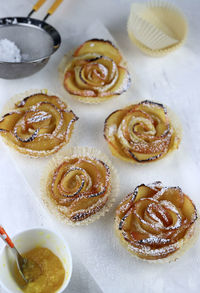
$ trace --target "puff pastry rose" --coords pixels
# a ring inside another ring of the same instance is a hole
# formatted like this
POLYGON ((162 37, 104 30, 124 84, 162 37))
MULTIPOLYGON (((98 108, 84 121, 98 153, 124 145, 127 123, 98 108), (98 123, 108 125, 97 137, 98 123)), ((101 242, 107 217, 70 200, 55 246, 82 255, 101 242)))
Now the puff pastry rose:
POLYGON ((4 115, 0 121, 0 134, 5 138, 6 142, 20 152, 35 157, 40 157, 52 154, 58 151, 62 146, 68 142, 71 136, 75 121, 78 119, 71 109, 69 111, 67 105, 56 96, 44 94, 45 93, 37 93, 29 96, 18 102, 13 106, 13 110, 4 115))
POLYGON ((64 87, 68 92, 74 96, 78 97, 80 101, 92 103, 93 102, 99 102, 120 94, 127 90, 130 84, 130 76, 126 68, 122 65, 123 63, 122 57, 118 49, 109 41, 101 39, 91 39, 82 44, 73 54, 73 58, 67 64, 64 71, 64 82, 63 80, 64 87))
POLYGON ((76 148, 70 155, 65 156, 58 161, 54 159, 47 177, 43 193, 43 197, 47 203, 49 202, 48 206, 52 206, 53 210, 56 210, 65 222, 73 224, 79 223, 88 223, 96 220, 99 216, 104 214, 109 208, 113 200, 114 181, 116 180, 113 175, 113 167, 108 163, 97 156, 91 155, 91 151, 84 152, 80 147, 77 152, 76 148))
POLYGON ((156 182, 149 185, 140 185, 120 203, 116 211, 116 231, 123 243, 131 253, 143 259, 150 260, 159 260, 157 259, 173 260, 191 244, 196 232, 194 231, 197 227, 197 213, 196 208, 191 199, 186 195, 182 191, 179 187, 164 187, 160 182, 156 182))
POLYGON ((111 150, 114 155, 126 161, 143 163, 156 160, 162 157, 171 151, 178 148, 180 141, 180 134, 178 131, 169 119, 166 107, 161 104, 146 100, 141 102, 116 111, 109 115, 105 122, 104 131, 104 136, 108 143, 111 150))

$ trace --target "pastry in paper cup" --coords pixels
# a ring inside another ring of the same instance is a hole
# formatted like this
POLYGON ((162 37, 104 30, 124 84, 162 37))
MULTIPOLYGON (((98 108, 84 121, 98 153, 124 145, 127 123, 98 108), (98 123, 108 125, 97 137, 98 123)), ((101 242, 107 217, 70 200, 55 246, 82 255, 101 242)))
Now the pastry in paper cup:
POLYGON ((127 90, 130 85, 130 75, 126 67, 126 63, 123 58, 120 52, 111 41, 102 39, 91 39, 82 44, 72 53, 66 55, 61 62, 59 68, 60 78, 64 88, 68 93, 82 102, 87 103, 99 103, 121 94, 127 90))
POLYGON ((161 104, 147 100, 140 102, 115 111, 106 118, 104 125, 104 136, 113 155, 123 160, 133 163, 146 163, 158 160, 165 156, 173 150, 178 148, 181 138, 181 127, 174 114, 161 104))
POLYGON ((132 42, 140 49, 145 53, 152 56, 162 56, 167 54, 173 51, 182 45, 186 38, 187 34, 187 22, 183 14, 172 4, 167 2, 161 1, 150 1, 146 3, 134 3, 132 4, 127 26, 129 36, 132 42))
POLYGON ((51 213, 55 215, 63 222, 72 225, 80 225, 92 223, 107 212, 111 207, 118 193, 119 186, 117 174, 111 163, 104 154, 93 148, 79 147, 75 147, 61 152, 54 157, 47 167, 45 172, 41 180, 41 194, 43 202, 47 206, 51 213))
POLYGON ((125 247, 134 255, 144 260, 156 262, 169 262, 175 260, 181 256, 183 252, 187 250, 196 241, 199 234, 199 221, 197 211, 195 206, 191 199, 185 194, 183 192, 180 187, 164 187, 161 182, 157 182, 148 185, 142 184, 136 187, 133 193, 130 193, 119 205, 116 210, 115 226, 117 235, 120 239, 125 247))
POLYGON ((75 122, 78 118, 65 102, 56 94, 51 93, 47 90, 31 90, 21 94, 12 97, 10 102, 5 106, 4 113, 0 122, 0 134, 8 145, 12 147, 19 152, 32 157, 42 157, 50 155, 58 151, 62 147, 69 142, 72 134, 75 122))

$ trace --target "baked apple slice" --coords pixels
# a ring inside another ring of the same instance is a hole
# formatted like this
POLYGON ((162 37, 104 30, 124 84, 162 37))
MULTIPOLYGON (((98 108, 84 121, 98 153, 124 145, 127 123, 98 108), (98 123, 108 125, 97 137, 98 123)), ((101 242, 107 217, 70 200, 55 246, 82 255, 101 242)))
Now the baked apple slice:
POLYGON ((67 104, 62 101, 61 99, 56 96, 44 94, 40 93, 42 94, 34 94, 25 98, 24 99, 20 101, 15 104, 15 108, 30 107, 37 104, 38 103, 45 102, 49 102, 58 108, 63 109, 67 109, 67 104))
POLYGON ((122 57, 119 51, 110 41, 102 39, 92 39, 87 41, 78 47, 74 53, 73 56, 77 57, 78 56, 90 53, 96 53, 100 55, 109 57, 110 58, 117 64, 118 64, 122 61, 122 57))
POLYGON ((97 77, 94 84, 94 77, 93 80, 86 80, 85 76, 83 73, 81 68, 79 66, 75 72, 71 71, 67 71, 65 75, 64 84, 64 86, 67 90, 71 94, 83 97, 110 97, 115 95, 119 95, 126 91, 128 88, 130 84, 130 76, 128 72, 125 68, 121 67, 118 67, 118 71, 116 72, 114 77, 111 80, 108 76, 107 78, 103 80, 99 78, 97 84, 97 77))

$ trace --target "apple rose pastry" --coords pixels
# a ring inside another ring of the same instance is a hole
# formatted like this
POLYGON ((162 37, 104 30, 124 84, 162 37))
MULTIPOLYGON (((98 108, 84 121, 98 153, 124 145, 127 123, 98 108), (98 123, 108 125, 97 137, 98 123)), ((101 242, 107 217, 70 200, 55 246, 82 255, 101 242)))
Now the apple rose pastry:
POLYGON ((87 41, 77 48, 73 54, 73 58, 65 63, 63 84, 65 89, 74 96, 78 97, 80 101, 90 103, 97 103, 121 94, 128 89, 130 82, 130 75, 127 70, 123 65, 125 63, 118 49, 109 41, 101 39, 93 39, 87 41))
POLYGON ((126 161, 143 163, 145 162, 154 161, 164 156, 171 151, 178 148, 181 137, 181 132, 179 128, 175 129, 175 127, 169 119, 167 109, 161 104, 146 100, 111 113, 105 121, 104 130, 104 136, 108 143, 112 154, 126 161))
POLYGON ((93 149, 78 148, 74 148, 65 153, 64 151, 63 156, 59 156, 58 159, 53 159, 48 168, 48 174, 45 179, 41 179, 43 199, 49 208, 66 222, 69 224, 84 224, 92 222, 97 219, 109 209, 117 192, 117 177, 113 168, 108 160, 99 152, 93 149))
POLYGON ((161 259, 169 261, 174 260, 193 243, 197 235, 197 214, 196 207, 188 196, 184 194, 179 187, 164 187, 160 182, 156 182, 147 186, 143 184, 139 186, 121 202, 116 211, 116 217, 115 221, 117 234, 129 251, 140 258, 147 260, 157 260, 161 259))
POLYGON ((11 111, 4 115, 0 121, 0 133, 7 143, 20 152, 35 157, 40 157, 52 154, 56 152, 65 144, 69 142, 75 122, 78 118, 73 112, 74 111, 68 109, 67 105, 56 96, 42 93, 36 93, 31 95, 16 103, 11 111))

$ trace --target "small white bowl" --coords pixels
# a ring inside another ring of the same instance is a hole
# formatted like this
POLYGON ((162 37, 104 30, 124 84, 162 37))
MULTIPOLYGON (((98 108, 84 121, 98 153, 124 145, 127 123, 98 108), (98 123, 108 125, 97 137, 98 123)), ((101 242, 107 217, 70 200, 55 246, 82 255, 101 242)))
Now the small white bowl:
MULTIPOLYGON (((30 229, 17 234, 12 239, 16 247, 20 253, 24 253, 36 247, 36 246, 45 247, 51 250, 54 254, 58 256, 62 263, 66 272, 65 277, 63 284, 56 292, 60 293, 64 291, 68 285, 71 277, 72 271, 72 260, 71 253, 68 246, 67 242, 59 235, 54 232, 47 229, 41 228, 33 228, 35 229, 30 229)), ((4 289, 11 293, 16 292, 22 292, 22 291, 16 282, 14 278, 13 268, 14 268, 15 259, 12 253, 9 248, 10 247, 5 246, 2 250, 0 254, 0 283, 4 289)))

